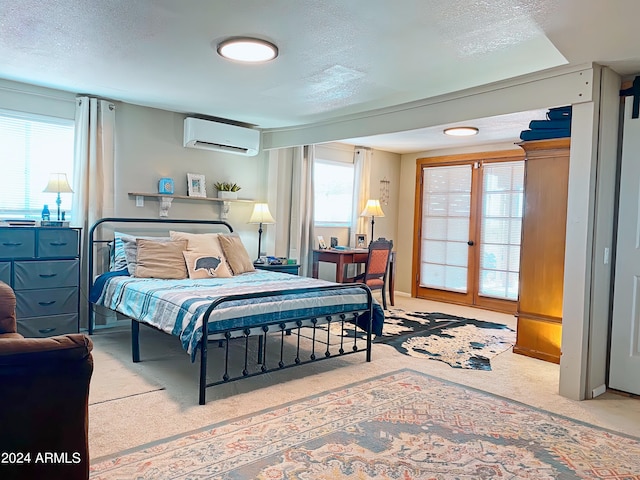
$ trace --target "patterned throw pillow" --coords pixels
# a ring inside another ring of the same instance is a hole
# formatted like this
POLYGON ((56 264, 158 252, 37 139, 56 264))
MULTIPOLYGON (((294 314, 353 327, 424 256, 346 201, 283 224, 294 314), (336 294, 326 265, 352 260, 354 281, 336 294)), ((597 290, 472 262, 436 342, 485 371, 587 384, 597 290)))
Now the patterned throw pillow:
MULTIPOLYGON (((215 269, 215 276, 222 278, 232 277, 232 273, 220 245, 219 238, 219 234, 210 233, 198 234, 186 232, 170 231, 170 238, 173 240, 188 240, 187 252, 196 252, 214 258, 220 259, 221 263, 215 269)), ((199 278, 197 277, 190 277, 191 278, 199 278)))
POLYGON ((213 253, 184 251, 183 256, 186 263, 189 278, 193 279, 210 278, 228 278, 232 276, 226 265, 226 261, 223 256, 213 253))
POLYGON ((110 245, 111 249, 111 271, 115 271, 124 270, 127 266, 127 261, 125 253, 124 246, 122 239, 123 236, 130 236, 119 232, 114 232, 114 240, 113 245, 110 245))

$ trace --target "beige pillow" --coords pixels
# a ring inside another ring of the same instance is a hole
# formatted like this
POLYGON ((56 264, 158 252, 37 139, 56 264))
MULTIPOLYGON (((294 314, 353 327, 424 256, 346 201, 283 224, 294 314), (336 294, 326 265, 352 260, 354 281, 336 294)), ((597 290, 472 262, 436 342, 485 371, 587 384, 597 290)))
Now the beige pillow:
POLYGON ((211 233, 197 234, 185 232, 173 231, 169 232, 171 240, 188 240, 188 246, 187 251, 209 252, 213 250, 219 249, 218 234, 216 233, 211 233))
POLYGON ((229 278, 232 276, 226 264, 226 261, 223 256, 210 253, 184 251, 183 255, 186 262, 189 278, 193 279, 208 278, 229 278))
POLYGON ((221 247, 234 275, 237 275, 242 273, 255 271, 254 265, 248 253, 239 236, 235 234, 219 234, 218 239, 221 247))
MULTIPOLYGON (((135 276, 135 271, 137 263, 137 244, 136 242, 139 238, 147 240, 152 240, 158 242, 166 242, 171 241, 170 237, 155 237, 145 236, 137 237, 125 234, 120 234, 120 239, 126 260, 126 265, 130 276, 135 276)), ((116 249, 117 247, 117 240, 116 238, 116 249)))
POLYGON ((187 278, 187 270, 182 252, 187 248, 187 240, 162 242, 143 239, 137 239, 137 255, 135 273, 135 277, 144 278, 179 279, 187 278))

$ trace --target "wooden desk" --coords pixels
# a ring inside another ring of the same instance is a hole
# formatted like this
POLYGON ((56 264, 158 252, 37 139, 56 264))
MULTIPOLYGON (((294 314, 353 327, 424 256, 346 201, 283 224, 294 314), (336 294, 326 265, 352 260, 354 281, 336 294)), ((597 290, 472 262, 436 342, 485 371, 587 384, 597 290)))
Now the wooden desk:
MULTIPOLYGON (((336 265, 336 283, 344 283, 348 280, 344 276, 344 266, 350 264, 362 264, 366 263, 368 255, 368 249, 343 250, 326 249, 322 250, 313 250, 312 278, 318 278, 318 272, 319 262, 332 263, 336 265)), ((394 307, 394 288, 395 266, 395 251, 391 251, 388 277, 388 283, 390 304, 394 307)))

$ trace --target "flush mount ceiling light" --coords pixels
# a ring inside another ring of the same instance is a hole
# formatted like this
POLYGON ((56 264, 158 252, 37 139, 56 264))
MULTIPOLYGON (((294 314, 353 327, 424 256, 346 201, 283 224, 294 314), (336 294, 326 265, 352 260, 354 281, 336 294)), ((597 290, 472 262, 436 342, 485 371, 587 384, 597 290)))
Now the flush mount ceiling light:
POLYGON ((478 134, 479 131, 478 128, 472 127, 451 127, 453 128, 448 128, 444 130, 444 134, 452 136, 470 136, 478 134))
POLYGON ((278 50, 276 46, 267 41, 253 38, 241 37, 235 37, 226 40, 218 44, 217 51, 222 57, 232 60, 243 62, 252 63, 265 62, 276 58, 278 54, 278 50))

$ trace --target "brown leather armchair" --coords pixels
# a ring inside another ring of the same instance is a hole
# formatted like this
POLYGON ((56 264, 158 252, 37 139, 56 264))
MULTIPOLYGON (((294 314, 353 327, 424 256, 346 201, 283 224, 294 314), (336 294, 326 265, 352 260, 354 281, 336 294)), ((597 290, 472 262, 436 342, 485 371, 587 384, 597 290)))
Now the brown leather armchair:
POLYGON ((88 431, 88 399, 90 379, 93 371, 92 341, 83 334, 72 334, 46 338, 24 338, 16 331, 15 294, 7 284, 0 282, 0 479, 87 479, 89 474, 88 431))

